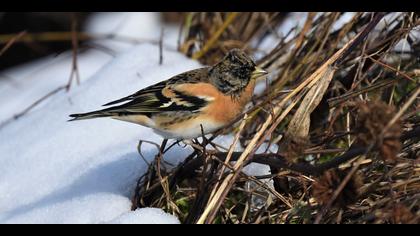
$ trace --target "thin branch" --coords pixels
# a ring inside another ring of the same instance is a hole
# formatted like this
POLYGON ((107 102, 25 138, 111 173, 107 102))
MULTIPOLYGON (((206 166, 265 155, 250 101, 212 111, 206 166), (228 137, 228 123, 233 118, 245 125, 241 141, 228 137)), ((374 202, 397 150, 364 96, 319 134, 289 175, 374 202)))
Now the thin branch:
POLYGON ((72 23, 71 22, 72 41, 71 39, 72 45, 72 66, 70 76, 66 87, 66 91, 69 91, 74 77, 76 77, 76 81, 79 86, 80 84, 80 78, 79 73, 77 60, 78 50, 78 46, 77 27, 77 19, 75 13, 71 13, 72 23))
POLYGON ((342 64, 344 60, 354 49, 357 46, 361 43, 374 28, 384 16, 386 14, 383 12, 379 12, 374 16, 372 20, 364 29, 351 45, 344 51, 340 57, 340 58, 337 59, 333 65, 334 67, 338 67, 342 64))
POLYGON ((0 56, 1 56, 15 43, 27 33, 26 31, 23 31, 21 32, 10 39, 6 44, 1 50, 0 52, 0 56))
POLYGON ((366 56, 374 62, 388 69, 393 71, 398 75, 402 75, 403 78, 407 79, 412 82, 416 82, 416 80, 410 77, 410 76, 403 72, 378 60, 377 60, 372 57, 368 55, 366 56))
POLYGON ((20 118, 26 114, 34 108, 39 104, 51 96, 66 88, 66 86, 61 86, 48 93, 33 103, 22 111, 14 115, 11 119, 7 120, 1 124, 0 125, 0 129, 2 128, 9 123, 20 118))
POLYGON ((163 48, 162 50, 163 44, 163 40, 164 30, 162 26, 161 30, 159 42, 159 65, 162 65, 163 63, 163 48))

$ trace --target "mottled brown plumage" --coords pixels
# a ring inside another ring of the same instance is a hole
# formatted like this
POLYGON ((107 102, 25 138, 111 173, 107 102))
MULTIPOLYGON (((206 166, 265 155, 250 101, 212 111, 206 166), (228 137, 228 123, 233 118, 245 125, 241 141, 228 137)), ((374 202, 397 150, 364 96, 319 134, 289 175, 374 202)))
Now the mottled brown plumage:
POLYGON ((239 49, 233 49, 218 63, 214 66, 197 69, 182 73, 167 80, 148 87, 128 96, 106 104, 104 106, 117 105, 105 109, 87 113, 69 115, 75 120, 88 119, 102 117, 109 117, 150 127, 166 138, 194 138, 201 135, 201 124, 205 133, 210 133, 228 124, 241 112, 244 106, 248 103, 252 96, 256 78, 267 73, 257 67, 251 58, 239 49))

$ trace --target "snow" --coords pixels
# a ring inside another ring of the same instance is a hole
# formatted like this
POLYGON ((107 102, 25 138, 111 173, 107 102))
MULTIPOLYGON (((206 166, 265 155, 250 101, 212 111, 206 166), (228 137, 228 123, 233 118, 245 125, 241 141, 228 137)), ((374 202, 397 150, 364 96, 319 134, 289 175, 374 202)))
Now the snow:
MULTIPOLYGON (((115 58, 96 50, 90 50, 78 56, 81 79, 80 87, 74 84, 70 92, 60 91, 43 102, 24 116, 0 128, 0 198, 0 223, 180 223, 175 217, 158 209, 143 209, 131 212, 131 199, 137 179, 146 171, 147 165, 137 152, 137 144, 140 139, 160 143, 163 139, 147 128, 133 124, 109 119, 103 119, 75 122, 67 122, 69 114, 97 109, 103 104, 190 69, 201 67, 199 63, 165 47, 163 53, 164 58, 163 65, 159 65, 159 47, 155 44, 144 43, 136 45, 130 44, 115 46, 108 44, 116 53, 115 58)), ((55 57, 49 57, 0 73, 8 79, 0 80, 0 98, 3 104, 0 108, 0 123, 8 119, 54 89, 65 84, 69 78, 71 65, 71 52, 67 52, 55 57)), ((175 165, 192 151, 182 146, 176 146, 165 155, 165 160, 175 165)), ((152 161, 157 152, 155 146, 145 143, 141 146, 143 154, 148 162, 152 161)), ((165 43, 176 42, 174 27, 165 29, 165 43)), ((147 12, 144 23, 157 22, 158 18, 147 12)), ((140 16, 130 13, 128 18, 138 21, 140 16)), ((145 29, 144 36, 150 36, 151 29, 145 29)), ((124 26, 122 32, 131 31, 124 26)), ((117 13, 105 13, 117 17, 117 13)))
MULTIPOLYGON (((40 108, 11 123, 0 130, 0 154, 0 180, 0 222, 11 223, 27 222, 32 223, 67 223, 71 222, 96 223, 113 220, 112 219, 130 210, 130 200, 137 178, 143 174, 147 166, 137 153, 136 146, 139 139, 160 143, 162 139, 147 128, 124 122, 107 119, 100 119, 76 122, 66 122, 69 114, 97 109, 106 102, 134 92, 138 89, 165 79, 171 76, 190 69, 201 67, 198 63, 187 58, 179 53, 165 52, 165 61, 163 65, 158 64, 158 48, 154 45, 144 44, 133 47, 119 55, 90 78, 83 82, 81 86, 74 87, 69 93, 62 91, 54 95, 40 108)), ((176 163, 190 152, 189 148, 176 147, 164 157, 168 161, 176 163)), ((142 149, 145 156, 150 162, 158 150, 152 145, 144 144, 142 149)))
POLYGON ((119 217, 107 223, 114 224, 180 224, 179 220, 175 217, 167 214, 160 209, 152 208, 141 208, 143 209, 138 209, 133 212, 125 213, 123 214, 119 217))
MULTIPOLYGON (((20 66, 2 72, 0 76, 6 79, 0 79, 0 100, 9 102, 3 102, 0 108, 0 124, 11 118, 15 114, 25 109, 35 101, 41 98, 46 94, 55 89, 66 84, 70 77, 72 61, 72 56, 70 52, 59 55, 58 57, 50 56, 29 64, 20 66), (12 94, 14 99, 9 99, 12 94)), ((80 79, 83 81, 91 76, 107 62, 112 58, 97 51, 89 51, 78 56, 80 79)), ((41 103, 37 108, 43 107, 41 103)))
POLYGON ((144 12, 140 14, 136 12, 127 12, 123 13, 119 12, 104 12, 99 14, 98 14, 89 21, 86 27, 86 32, 96 33, 100 33, 104 34, 111 33, 122 36, 142 38, 142 37, 155 38, 159 36, 159 31, 155 30, 160 28, 161 24, 159 19, 159 15, 153 12, 144 12))

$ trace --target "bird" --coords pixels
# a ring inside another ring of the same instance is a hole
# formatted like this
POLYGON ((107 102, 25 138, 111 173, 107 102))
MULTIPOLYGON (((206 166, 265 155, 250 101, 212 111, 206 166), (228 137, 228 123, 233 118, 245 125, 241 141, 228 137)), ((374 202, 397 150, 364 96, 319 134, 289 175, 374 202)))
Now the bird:
POLYGON ((192 70, 176 75, 167 80, 152 85, 120 99, 104 104, 107 108, 90 112, 70 115, 70 121, 84 120, 88 119, 106 117, 137 124, 151 128, 159 135, 166 139, 175 139, 180 140, 193 139, 216 131, 226 126, 235 120, 242 112, 247 103, 251 100, 257 79, 268 73, 256 65, 253 59, 240 49, 231 49, 220 61, 213 65, 192 70))

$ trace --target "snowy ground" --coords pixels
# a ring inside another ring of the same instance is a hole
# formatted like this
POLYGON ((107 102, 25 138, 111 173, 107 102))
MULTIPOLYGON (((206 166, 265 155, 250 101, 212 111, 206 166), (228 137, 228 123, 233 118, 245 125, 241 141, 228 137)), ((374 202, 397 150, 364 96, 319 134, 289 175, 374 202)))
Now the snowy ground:
MULTIPOLYGON (((3 156, 0 160, 0 222, 8 222, 91 223, 113 221, 120 222, 128 217, 127 212, 130 208, 130 199, 135 182, 145 169, 146 165, 137 153, 135 148, 139 138, 160 143, 162 138, 152 133, 150 129, 128 123, 107 119, 68 123, 68 114, 92 110, 109 101, 134 92, 140 88, 184 71, 201 66, 196 62, 188 59, 181 54, 165 51, 165 60, 162 66, 158 65, 159 58, 157 46, 146 44, 133 47, 119 55, 99 70, 95 75, 83 82, 81 86, 75 87, 67 94, 64 90, 50 98, 42 107, 7 125, 0 132, 0 152, 3 156), (116 219, 120 214, 124 214, 123 219, 116 219)), ((177 156, 186 156, 187 151, 180 147, 165 157, 173 162, 177 156)), ((151 160, 157 151, 153 145, 146 145, 143 149, 145 156, 151 160)))
MULTIPOLYGON (((177 219, 159 209, 143 209, 132 212, 130 199, 137 179, 145 170, 146 165, 136 152, 136 146, 139 138, 160 143, 162 139, 144 127, 108 119, 70 123, 66 122, 69 114, 98 108, 106 102, 126 95, 146 86, 168 78, 183 71, 199 67, 199 64, 170 49, 163 52, 164 58, 163 65, 159 65, 159 50, 157 46, 148 43, 136 45, 110 42, 99 42, 114 50, 117 54, 114 58, 99 51, 91 50, 79 56, 79 65, 82 82, 80 86, 73 86, 70 92, 61 91, 40 104, 23 117, 4 126, 0 130, 0 223, 179 223, 177 219)), ((0 123, 9 119, 38 99, 59 86, 65 85, 70 75, 71 53, 65 53, 57 57, 44 58, 36 62, 6 71, 0 74, 8 79, 0 80, 0 98, 2 102, 0 109, 0 123)), ((89 32, 115 32, 110 22, 126 22, 117 33, 122 35, 135 29, 140 34, 128 36, 157 40, 161 31, 152 29, 161 25, 155 13, 103 13, 92 20, 89 32), (108 31, 103 25, 109 25, 108 31)), ((189 150, 178 147, 165 157, 170 162, 177 163, 189 150)), ((165 30, 166 48, 176 44, 176 28, 170 27, 165 30)), ((146 158, 151 160, 156 153, 156 147, 146 144, 142 147, 146 158)))

